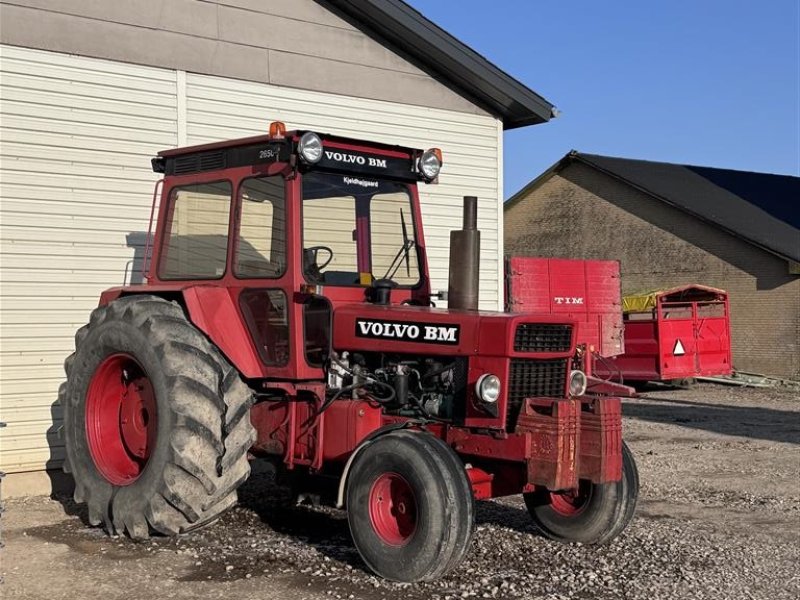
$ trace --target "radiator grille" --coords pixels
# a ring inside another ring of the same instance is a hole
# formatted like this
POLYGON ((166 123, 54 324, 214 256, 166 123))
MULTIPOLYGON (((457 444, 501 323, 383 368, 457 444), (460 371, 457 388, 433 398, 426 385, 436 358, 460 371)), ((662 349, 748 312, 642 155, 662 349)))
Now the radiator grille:
POLYGON ((511 359, 507 396, 507 415, 506 428, 510 433, 514 430, 523 400, 528 397, 546 397, 561 398, 565 396, 567 369, 567 359, 543 360, 511 359))
POLYGON ((514 342, 514 351, 519 352, 567 352, 571 348, 572 326, 561 324, 522 323, 517 326, 514 342))

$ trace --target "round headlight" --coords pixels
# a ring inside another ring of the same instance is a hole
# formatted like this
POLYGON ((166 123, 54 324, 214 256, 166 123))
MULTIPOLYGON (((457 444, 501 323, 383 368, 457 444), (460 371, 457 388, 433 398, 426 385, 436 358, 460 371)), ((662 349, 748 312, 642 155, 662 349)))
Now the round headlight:
POLYGON ((586 374, 579 370, 574 370, 570 372, 569 385, 569 392, 570 396, 581 396, 586 392, 588 381, 586 374))
POLYGON ((323 150, 322 142, 320 138, 316 133, 310 132, 306 132, 301 137, 298 144, 298 151, 303 161, 309 164, 315 164, 322 158, 323 150))
POLYGON ((419 159, 418 164, 419 170, 425 178, 430 181, 434 179, 438 176, 441 169, 442 163, 440 155, 436 149, 431 149, 424 152, 419 159))
POLYGON ((480 377, 476 383, 476 393, 480 400, 487 403, 494 403, 499 399, 501 388, 500 380, 496 375, 490 374, 485 374, 480 377))

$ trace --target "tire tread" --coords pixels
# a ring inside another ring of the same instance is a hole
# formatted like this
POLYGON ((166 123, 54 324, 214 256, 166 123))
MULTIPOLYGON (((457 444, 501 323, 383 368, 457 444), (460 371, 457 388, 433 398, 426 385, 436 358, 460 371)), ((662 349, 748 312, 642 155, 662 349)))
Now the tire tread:
MULTIPOLYGON (((247 452, 255 439, 255 431, 248 417, 252 394, 237 372, 205 336, 190 323, 179 304, 153 295, 134 295, 122 297, 93 311, 88 324, 77 331, 75 337, 76 350, 64 363, 68 387, 77 354, 81 352, 92 331, 112 320, 124 321, 142 331, 160 360, 171 394, 170 408, 175 412, 176 427, 171 433, 169 447, 170 459, 165 466, 159 489, 148 498, 143 511, 134 513, 114 500, 115 492, 108 497, 106 485, 93 491, 92 486, 76 480, 75 501, 88 503, 91 524, 105 526, 109 533, 124 532, 136 539, 147 537, 153 531, 168 536, 195 529, 213 520, 237 502, 236 490, 249 475, 247 452)), ((74 471, 68 448, 65 468, 74 471)), ((65 388, 62 403, 68 402, 65 388)))

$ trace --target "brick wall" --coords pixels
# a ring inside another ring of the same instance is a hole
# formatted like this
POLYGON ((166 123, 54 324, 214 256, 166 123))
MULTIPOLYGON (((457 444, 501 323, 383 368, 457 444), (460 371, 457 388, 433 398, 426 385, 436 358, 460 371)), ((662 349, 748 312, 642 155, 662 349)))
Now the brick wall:
POLYGON ((583 164, 573 163, 505 209, 505 253, 515 255, 621 260, 623 293, 662 288, 691 283, 700 283, 728 290, 730 294, 734 367, 739 370, 800 379, 800 276, 789 274, 786 261, 722 231, 583 164))

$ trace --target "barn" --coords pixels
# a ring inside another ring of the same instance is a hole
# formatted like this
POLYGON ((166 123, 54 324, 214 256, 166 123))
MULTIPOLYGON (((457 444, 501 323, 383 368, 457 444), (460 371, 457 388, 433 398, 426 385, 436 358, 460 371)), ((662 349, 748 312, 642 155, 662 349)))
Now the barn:
POLYGON ((155 180, 149 160, 159 150, 263 133, 274 119, 290 127, 421 148, 440 147, 446 163, 439 183, 421 190, 433 286, 447 287, 449 230, 459 228, 462 195, 478 195, 482 239, 481 306, 490 309, 502 308, 503 130, 546 122, 554 114, 552 105, 400 0, 133 0, 125 3, 76 0, 3 0, 0 4, 0 80, 2 240, 0 342, 0 419, 1 471, 20 476, 6 478, 5 493, 12 493, 14 480, 35 487, 49 483, 42 471, 59 467, 63 457, 57 389, 63 378, 63 360, 73 349, 73 334, 87 319, 103 288, 137 280, 155 180))
POLYGON ((734 367, 741 371, 800 379, 800 178, 796 177, 599 156, 572 151, 512 197, 505 204, 504 236, 507 254, 620 260, 623 294, 698 283, 729 290, 734 367))

